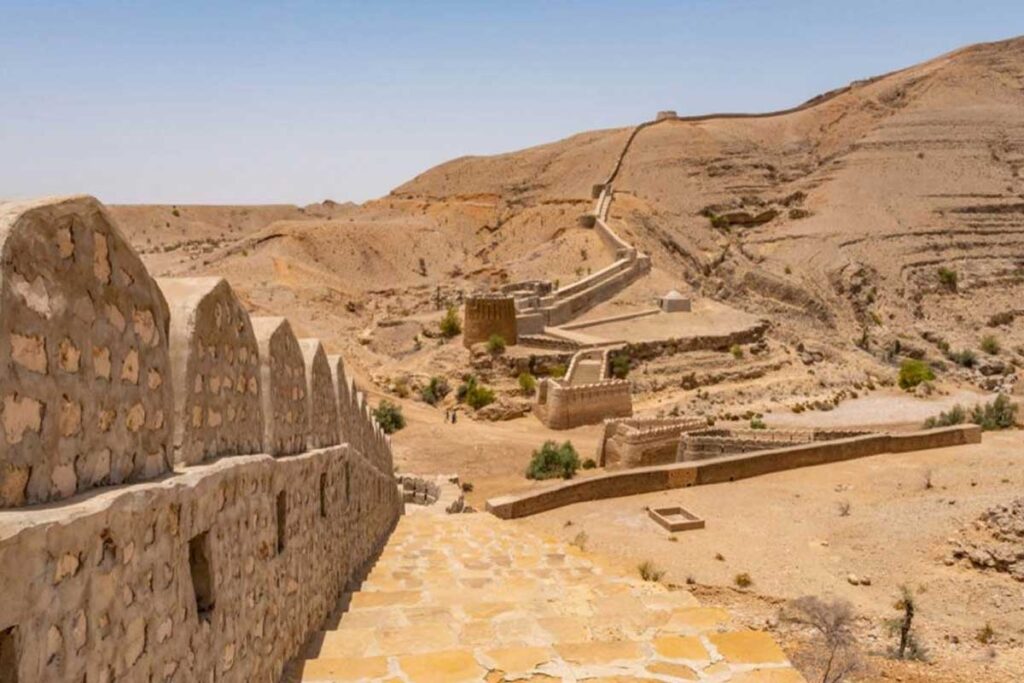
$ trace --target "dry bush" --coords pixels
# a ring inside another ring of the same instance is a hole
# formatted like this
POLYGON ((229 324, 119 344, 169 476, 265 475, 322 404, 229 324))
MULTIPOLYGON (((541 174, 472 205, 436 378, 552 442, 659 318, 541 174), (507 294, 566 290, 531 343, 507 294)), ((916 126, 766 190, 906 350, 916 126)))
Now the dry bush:
POLYGON ((783 611, 782 618, 787 621, 809 629, 811 633, 811 644, 794 657, 794 662, 808 680, 823 683, 841 683, 863 668, 860 653, 853 631, 856 616, 849 602, 840 599, 826 600, 813 596, 806 596, 790 602, 783 611))

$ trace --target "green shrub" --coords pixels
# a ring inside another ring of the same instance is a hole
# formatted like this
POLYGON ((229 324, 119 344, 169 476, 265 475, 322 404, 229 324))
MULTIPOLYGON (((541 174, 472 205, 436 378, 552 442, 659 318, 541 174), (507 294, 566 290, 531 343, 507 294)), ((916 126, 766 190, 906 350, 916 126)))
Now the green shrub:
POLYGON ((564 364, 556 364, 551 366, 548 373, 551 377, 558 378, 564 377, 567 371, 567 366, 564 364))
POLYGON ((462 402, 477 410, 491 403, 496 399, 493 391, 485 386, 478 383, 476 376, 468 375, 464 382, 457 390, 457 399, 462 402))
POLYGON ((977 354, 972 350, 968 349, 964 349, 959 351, 948 354, 949 359, 961 366, 968 368, 974 368, 977 364, 977 354))
POLYGON ((924 427, 928 429, 962 424, 968 421, 979 426, 986 431, 1009 429, 1015 425, 1018 406, 1014 403, 1004 394, 1000 394, 997 398, 987 404, 976 404, 968 413, 967 409, 960 405, 955 405, 947 412, 942 412, 937 416, 929 418, 924 422, 924 427))
POLYGON ((947 412, 942 412, 937 416, 928 418, 924 424, 924 428, 929 429, 939 427, 952 426, 962 424, 967 420, 967 412, 963 406, 956 404, 947 412))
POLYGON ((737 344, 735 344, 730 347, 730 352, 734 358, 738 360, 743 358, 744 354, 742 347, 737 344))
POLYGON ((446 379, 442 377, 434 376, 429 381, 427 385, 421 389, 421 397, 423 401, 431 405, 435 405, 442 400, 450 393, 451 389, 446 379))
POLYGON ((993 335, 985 335, 981 341, 980 348, 986 353, 992 355, 996 355, 1001 351, 1001 346, 997 338, 993 335))
POLYGON ((753 583, 753 581, 749 573, 743 572, 735 575, 734 580, 735 585, 742 589, 750 587, 753 583))
POLYGON ((592 458, 588 458, 583 461, 582 466, 583 469, 596 469, 597 465, 596 461, 592 458))
POLYGON ((521 390, 525 395, 531 395, 535 392, 536 386, 536 379, 530 372, 523 372, 518 377, 518 383, 521 390))
POLYGON ((440 322, 440 330, 442 335, 447 338, 451 338, 456 336, 461 333, 462 327, 456 306, 449 306, 444 316, 440 322))
POLYGON ((610 360, 611 370, 611 374, 618 379, 625 379, 631 368, 631 363, 629 355, 623 352, 619 352, 612 355, 610 360))
POLYGON ((567 441, 560 445, 550 440, 545 442, 540 449, 535 450, 526 472, 526 478, 538 480, 556 478, 571 479, 580 467, 580 461, 577 453, 571 442, 567 441))
POLYGON ((937 272, 938 278, 941 285, 951 291, 956 291, 958 284, 958 273, 954 270, 944 267, 940 267, 937 272))
POLYGON ((766 424, 760 416, 756 416, 750 419, 750 428, 754 430, 763 430, 767 428, 766 424))
POLYGON ((926 363, 922 361, 914 359, 905 359, 900 366, 898 383, 901 388, 905 390, 912 389, 922 382, 934 380, 935 376, 930 366, 926 363))
POLYGON ((506 341, 502 335, 498 334, 491 334, 487 343, 487 349, 489 353, 496 354, 500 354, 504 352, 506 347, 506 341))
POLYGON ((709 220, 712 226, 712 227, 721 229, 728 230, 730 226, 730 222, 726 217, 713 214, 709 214, 709 220))
POLYGON ((373 415, 383 431, 387 434, 392 434, 406 426, 406 422, 400 406, 384 398, 373 411, 373 415))
POLYGON ((978 425, 984 430, 988 431, 1008 429, 1012 428, 1016 421, 1018 406, 1014 403, 1004 394, 1000 394, 996 399, 984 405, 978 404, 972 409, 970 421, 978 425))

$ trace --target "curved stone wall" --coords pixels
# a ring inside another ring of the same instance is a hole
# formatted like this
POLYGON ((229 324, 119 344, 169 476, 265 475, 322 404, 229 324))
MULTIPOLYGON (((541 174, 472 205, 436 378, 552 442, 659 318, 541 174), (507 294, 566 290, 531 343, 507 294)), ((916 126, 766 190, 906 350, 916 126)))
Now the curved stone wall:
POLYGON ((158 283, 171 308, 170 348, 173 370, 172 384, 175 398, 174 461, 190 465, 222 455, 257 453, 262 451, 264 427, 258 347, 249 316, 226 281, 221 278, 202 278, 158 279, 158 283))
POLYGON ((305 369, 302 351, 287 319, 279 317, 257 317, 252 319, 252 325, 259 349, 264 421, 264 451, 276 457, 305 451, 309 422, 305 369))
POLYGON ((303 356, 306 375, 309 428, 307 436, 307 448, 312 449, 338 444, 340 440, 337 398, 331 367, 321 342, 317 339, 300 339, 299 343, 303 356))
POLYGON ((0 508, 64 498, 90 487, 155 477, 171 469, 169 446, 173 417, 167 334, 169 310, 156 284, 101 205, 88 197, 0 205, 0 424, 0 508))

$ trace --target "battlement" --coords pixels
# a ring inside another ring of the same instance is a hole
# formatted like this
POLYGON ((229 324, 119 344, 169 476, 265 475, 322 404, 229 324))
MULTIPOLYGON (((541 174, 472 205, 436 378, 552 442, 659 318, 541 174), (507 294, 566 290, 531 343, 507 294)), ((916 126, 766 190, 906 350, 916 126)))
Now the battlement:
POLYGON ((693 417, 672 417, 668 418, 633 418, 617 420, 606 420, 603 437, 597 448, 597 463, 609 469, 621 469, 671 463, 675 461, 680 436, 688 432, 707 428, 707 418, 693 417))
POLYGON ((6 589, 0 600, 0 628, 15 635, 1 665, 14 680, 99 680, 110 674, 124 680, 278 680, 283 668, 385 541, 402 510, 388 440, 347 378, 340 357, 332 364, 318 339, 297 340, 285 318, 251 318, 222 278, 153 279, 100 203, 89 197, 0 204, 0 506, 0 581, 6 589))
POLYGON ((586 424, 596 424, 609 417, 629 417, 632 413, 631 386, 627 380, 606 380, 598 382, 570 386, 546 377, 539 383, 536 401, 533 408, 535 414, 547 427, 555 429, 567 429, 586 424))
POLYGON ((679 440, 676 461, 683 462, 721 456, 842 439, 874 434, 875 432, 863 430, 829 430, 825 429, 803 430, 750 429, 746 428, 728 429, 719 428, 693 431, 683 434, 679 440))

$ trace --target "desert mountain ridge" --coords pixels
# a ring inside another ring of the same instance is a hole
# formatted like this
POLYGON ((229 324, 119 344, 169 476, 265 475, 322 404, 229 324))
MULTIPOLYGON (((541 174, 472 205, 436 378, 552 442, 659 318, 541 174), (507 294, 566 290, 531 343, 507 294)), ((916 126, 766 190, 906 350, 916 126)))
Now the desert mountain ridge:
MULTIPOLYGON (((716 115, 665 120, 638 133, 618 167, 610 222, 625 239, 652 256, 653 272, 605 307, 623 311, 673 287, 721 301, 771 320, 778 334, 789 340, 823 344, 842 356, 890 357, 896 348, 935 352, 922 333, 954 346, 974 346, 992 316, 1014 319, 1021 288, 1021 235, 1024 219, 1024 37, 959 49, 927 62, 831 91, 791 110, 761 115, 716 115), (937 276, 939 267, 957 272, 955 292, 937 276)), ((606 180, 633 128, 585 132, 560 141, 496 156, 458 158, 426 171, 383 197, 361 205, 326 203, 309 206, 212 207, 116 206, 112 211, 153 268, 163 274, 216 273, 226 275, 255 310, 288 310, 301 324, 339 347, 355 347, 354 335, 382 320, 435 313, 438 296, 538 277, 566 282, 610 262, 594 234, 576 227, 576 217, 588 209, 592 185, 606 180)), ((1019 342, 1012 324, 1004 331, 1009 346, 1019 342)), ((384 362, 364 347, 369 365, 384 362)))

